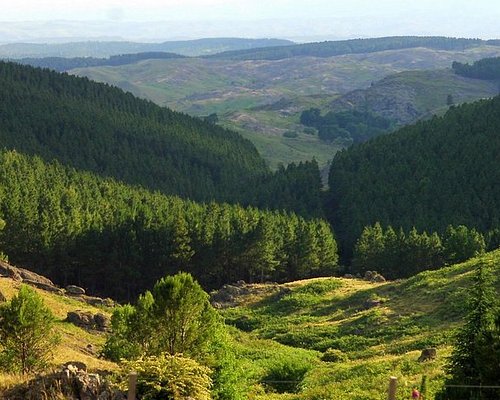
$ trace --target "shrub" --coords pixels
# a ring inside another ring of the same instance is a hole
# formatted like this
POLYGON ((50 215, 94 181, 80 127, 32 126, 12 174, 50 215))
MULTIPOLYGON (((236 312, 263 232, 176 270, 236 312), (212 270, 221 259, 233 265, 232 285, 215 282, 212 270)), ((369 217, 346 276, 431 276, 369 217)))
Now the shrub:
MULTIPOLYGON (((209 368, 199 364, 194 360, 177 355, 171 355, 164 354, 157 356, 153 356, 141 358, 134 361, 126 361, 123 365, 123 375, 127 376, 130 371, 137 371, 137 394, 141 399, 148 400, 182 400, 191 398, 199 400, 211 400, 210 390, 211 384, 210 374, 211 372, 209 368)), ((125 387, 126 382, 122 383, 125 387)))
POLYGON ((338 349, 334 349, 330 348, 325 351, 321 357, 321 360, 327 362, 344 362, 348 361, 348 357, 345 353, 338 349))
POLYGON ((267 372, 262 379, 262 383, 280 393, 294 393, 298 391, 301 383, 306 373, 312 369, 312 363, 308 360, 296 357, 283 357, 274 360, 267 368, 267 372))

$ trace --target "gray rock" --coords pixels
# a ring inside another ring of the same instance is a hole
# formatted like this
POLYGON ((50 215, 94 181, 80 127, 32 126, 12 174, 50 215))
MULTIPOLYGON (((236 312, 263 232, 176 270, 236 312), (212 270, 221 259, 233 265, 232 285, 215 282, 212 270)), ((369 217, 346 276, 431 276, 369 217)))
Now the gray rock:
POLYGON ((85 289, 75 285, 67 285, 65 289, 67 294, 79 296, 80 295, 85 295, 85 289))
POLYGON ((109 330, 111 325, 111 321, 109 317, 104 314, 100 313, 96 313, 93 317, 95 328, 100 331, 107 331, 109 330))

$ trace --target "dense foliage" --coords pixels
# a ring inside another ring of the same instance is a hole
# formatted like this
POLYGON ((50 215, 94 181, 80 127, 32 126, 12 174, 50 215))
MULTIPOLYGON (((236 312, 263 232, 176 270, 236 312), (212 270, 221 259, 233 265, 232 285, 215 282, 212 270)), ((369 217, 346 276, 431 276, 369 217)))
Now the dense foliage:
POLYGON ((239 199, 241 190, 250 178, 268 173, 264 163, 251 143, 237 134, 192 117, 171 111, 107 85, 95 83, 85 79, 11 63, 0 63, 0 143, 2 147, 40 156, 46 160, 57 159, 65 164, 154 189, 158 189, 167 194, 176 194, 198 200, 230 200, 239 199))
POLYGON ((48 68, 57 71, 62 72, 77 68, 81 68, 103 66, 118 66, 130 64, 138 62, 142 60, 155 59, 164 59, 183 58, 184 56, 172 53, 162 52, 145 52, 141 53, 114 55, 107 58, 81 57, 70 58, 60 57, 28 58, 25 58, 15 61, 22 64, 29 65, 35 67, 48 68))
POLYGON ((161 354, 157 356, 144 357, 137 360, 130 361, 123 363, 124 375, 126 377, 130 371, 137 371, 137 394, 141 399, 148 400, 183 400, 188 399, 207 400, 211 400, 210 389, 211 385, 210 372, 209 368, 201 365, 194 360, 178 355, 161 354))
POLYGON ((285 172, 271 173, 251 143, 235 133, 221 128, 214 124, 171 111, 107 85, 95 83, 88 80, 10 63, 0 63, 0 146, 39 156, 48 161, 54 159, 78 169, 91 171, 104 176, 109 176, 134 184, 199 201, 211 200, 237 202, 241 204, 292 210, 305 216, 322 217, 322 206, 319 201, 321 185, 315 185, 319 178, 319 168, 315 162, 290 166, 285 172), (296 189, 309 181, 307 193, 296 189))
POLYGON ((457 62, 453 62, 452 67, 455 73, 466 77, 487 80, 493 80, 500 79, 500 57, 495 57, 491 58, 487 58, 479 60, 475 62, 471 65, 467 63, 466 64, 457 62))
POLYGON ((387 132, 393 125, 391 121, 381 116, 376 115, 368 111, 362 111, 354 110, 339 112, 329 112, 325 115, 321 116, 320 110, 316 108, 312 108, 302 112, 300 118, 301 124, 316 128, 320 139, 326 141, 332 141, 336 139, 346 139, 351 140, 355 143, 364 141, 387 132))
POLYGON ((129 298, 149 287, 163 275, 181 270, 193 273, 205 287, 219 287, 224 283, 243 279, 247 281, 266 280, 289 280, 332 273, 337 266, 337 247, 329 225, 323 220, 306 220, 293 214, 267 211, 215 203, 199 204, 125 185, 53 163, 47 164, 37 157, 27 157, 15 152, 2 152, 0 156, 0 214, 7 224, 0 234, 0 248, 8 254, 11 261, 34 268, 61 283, 78 283, 92 290, 118 298, 129 298))
POLYGON ((438 37, 395 36, 393 37, 388 37, 364 39, 355 39, 339 41, 327 41, 323 42, 299 44, 290 46, 281 46, 277 47, 246 50, 229 51, 211 56, 217 58, 226 58, 242 60, 256 60, 260 59, 275 60, 301 56, 326 57, 348 54, 352 54, 365 53, 408 48, 424 47, 441 50, 461 50, 486 44, 497 45, 496 41, 486 41, 478 39, 466 39, 460 38, 438 37))
POLYGON ((332 163, 329 179, 330 188, 328 210, 339 239, 347 249, 352 248, 364 227, 379 221, 382 225, 408 230, 412 228, 443 233, 448 225, 464 225, 482 232, 497 229, 500 224, 500 172, 498 166, 498 156, 500 149, 500 96, 493 99, 451 108, 445 116, 404 128, 394 133, 381 136, 337 154, 332 163))
POLYGON ((30 287, 23 285, 17 294, 10 301, 0 305, 0 366, 8 371, 26 374, 45 368, 52 355, 53 346, 57 343, 58 339, 52 330, 54 319, 52 312, 45 306, 40 296, 30 287))
POLYGON ((397 232, 390 226, 385 229, 378 223, 373 226, 365 227, 355 246, 352 267, 352 272, 361 273, 368 270, 375 270, 392 279, 412 276, 422 271, 432 269, 443 266, 445 262, 454 263, 462 262, 485 252, 485 244, 484 237, 474 229, 469 229, 464 226, 453 227, 449 225, 443 237, 435 233, 419 232, 414 228, 407 233, 401 229, 397 232))

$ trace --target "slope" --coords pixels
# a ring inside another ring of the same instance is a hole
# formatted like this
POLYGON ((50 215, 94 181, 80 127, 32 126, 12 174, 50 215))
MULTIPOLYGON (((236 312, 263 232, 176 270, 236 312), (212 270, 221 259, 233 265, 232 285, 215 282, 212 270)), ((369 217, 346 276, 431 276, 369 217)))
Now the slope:
POLYGON ((39 155, 46 160, 57 159, 63 163, 84 170, 89 170, 104 176, 111 176, 133 184, 138 184, 170 194, 176 194, 198 200, 237 200, 247 180, 266 174, 268 170, 252 144, 237 134, 194 118, 159 107, 150 102, 138 99, 118 89, 80 78, 11 63, 0 63, 0 143, 3 148, 39 155))
MULTIPOLYGON (((254 375, 257 386, 255 399, 297 399, 305 400, 364 399, 381 400, 387 398, 387 383, 390 376, 398 377, 400 386, 398 398, 408 398, 412 386, 419 386, 423 375, 428 376, 428 390, 426 398, 432 398, 443 382, 446 358, 450 353, 454 330, 463 323, 467 294, 473 272, 478 263, 485 263, 491 266, 496 277, 500 271, 500 249, 475 259, 435 271, 424 272, 408 279, 391 282, 375 283, 360 279, 326 278, 294 282, 281 286, 248 286, 241 295, 235 297, 233 306, 222 311, 227 323, 236 326, 234 335, 238 338, 241 361, 254 375), (307 372, 298 378, 298 382, 275 382, 279 380, 286 381, 287 371, 294 371, 294 366, 304 367, 307 372), (421 351, 429 347, 437 349, 437 358, 423 363, 418 361, 421 351), (280 371, 270 383, 269 371, 280 371), (276 342, 296 349, 294 350, 272 344, 276 342)), ((496 290, 500 295, 500 280, 496 280, 496 290)))
POLYGON ((338 154, 333 161, 330 173, 329 211, 338 236, 345 250, 349 251, 365 226, 378 222, 407 230, 414 226, 420 230, 443 232, 448 224, 470 226, 484 232, 499 227, 500 223, 500 172, 498 155, 500 151, 500 96, 490 100, 486 100, 451 108, 444 116, 410 126, 390 134, 382 136, 338 154))
MULTIPOLYGON (((33 288, 42 298, 45 304, 52 312, 56 318, 55 331, 60 337, 60 344, 52 350, 54 357, 49 368, 59 368, 63 363, 79 361, 86 364, 89 372, 115 371, 118 367, 115 363, 102 359, 99 354, 107 336, 102 332, 80 328, 66 321, 67 313, 79 310, 95 314, 99 313, 109 316, 112 310, 106 307, 98 307, 87 304, 76 297, 53 293, 37 288, 33 288)), ((0 291, 8 300, 15 295, 23 283, 5 276, 0 275, 0 291)), ((0 372, 0 398, 5 390, 19 384, 30 378, 0 372)))
POLYGON ((256 60, 244 61, 225 59, 205 59, 151 60, 120 67, 101 67, 76 69, 69 72, 98 81, 113 84, 160 105, 191 114, 201 116, 217 113, 220 124, 239 131, 254 143, 268 163, 275 169, 279 163, 287 164, 292 161, 302 161, 315 157, 324 168, 341 145, 324 143, 315 136, 304 134, 298 119, 301 112, 313 106, 326 110, 330 102, 340 95, 354 90, 367 88, 372 83, 392 74, 408 70, 447 68, 453 61, 470 62, 483 57, 499 56, 500 47, 483 45, 464 50, 439 50, 424 48, 401 49, 330 57, 299 56, 280 60, 256 60), (284 138, 283 134, 289 131, 296 133, 297 139, 284 138))
POLYGON ((406 125, 422 118, 429 117, 440 112, 453 104, 459 104, 485 98, 492 97, 498 94, 498 85, 494 82, 478 82, 477 80, 458 76, 450 70, 424 70, 422 71, 407 71, 388 76, 366 88, 347 93, 332 102, 327 109, 335 112, 354 109, 369 111, 393 121, 400 125, 406 125))

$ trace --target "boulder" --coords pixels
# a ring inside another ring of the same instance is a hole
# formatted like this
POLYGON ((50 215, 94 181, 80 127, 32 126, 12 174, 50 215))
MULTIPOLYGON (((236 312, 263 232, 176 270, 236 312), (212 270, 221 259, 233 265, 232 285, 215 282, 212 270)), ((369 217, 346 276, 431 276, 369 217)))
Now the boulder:
POLYGON ((75 371, 81 370, 83 371, 87 371, 87 366, 85 363, 78 361, 71 361, 67 362, 62 365, 62 369, 71 369, 75 371))
POLYGON ((67 316, 66 321, 74 324, 75 325, 82 327, 90 327, 94 324, 93 317, 92 313, 84 311, 78 310, 74 311, 67 312, 67 316))
POLYGON ((423 349, 419 358, 418 359, 419 363, 420 362, 428 361, 436 359, 437 355, 437 349, 435 348, 426 348, 428 349, 423 349))
POLYGON ((343 277, 347 279, 354 279, 355 277, 354 275, 350 274, 344 274, 344 275, 343 277))
POLYGON ((386 282, 386 279, 380 274, 376 273, 371 279, 370 281, 373 282, 377 283, 381 283, 386 282))
POLYGON ((96 329, 100 331, 107 331, 109 330, 111 325, 111 321, 109 317, 104 314, 100 313, 96 313, 93 317, 94 324, 96 329))
POLYGON ((75 285, 67 285, 65 289, 67 294, 76 296, 85 295, 85 289, 75 285))
POLYGON ((363 277, 364 280, 371 281, 372 279, 377 273, 376 271, 366 271, 363 277))

